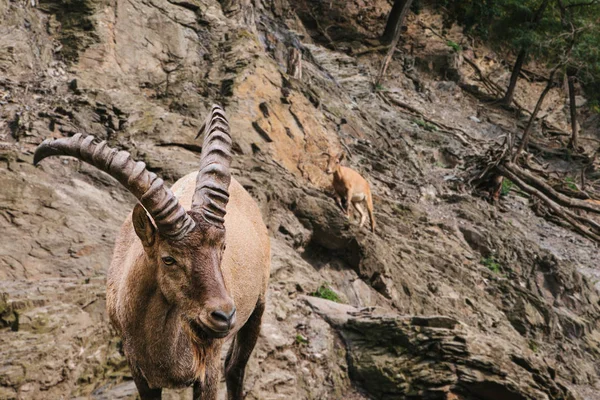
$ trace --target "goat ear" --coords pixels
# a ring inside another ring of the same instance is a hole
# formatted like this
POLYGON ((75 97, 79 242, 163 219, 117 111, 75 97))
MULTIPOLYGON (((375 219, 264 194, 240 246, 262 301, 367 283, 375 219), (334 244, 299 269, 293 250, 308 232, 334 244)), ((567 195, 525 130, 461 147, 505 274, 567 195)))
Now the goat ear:
POLYGON ((340 162, 345 159, 346 154, 343 150, 339 155, 338 158, 340 162))
POLYGON ((148 215, 146 211, 142 205, 138 203, 134 208, 132 216, 132 220, 136 234, 140 239, 145 247, 149 247, 153 245, 155 241, 157 230, 152 221, 148 215))

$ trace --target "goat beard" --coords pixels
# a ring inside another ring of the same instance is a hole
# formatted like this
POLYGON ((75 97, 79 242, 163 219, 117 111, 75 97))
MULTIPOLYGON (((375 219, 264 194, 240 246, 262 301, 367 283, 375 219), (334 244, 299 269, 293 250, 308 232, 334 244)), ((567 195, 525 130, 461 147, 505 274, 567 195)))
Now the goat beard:
POLYGON ((199 337, 195 332, 187 321, 183 323, 184 329, 191 343, 193 360, 194 378, 202 384, 206 383, 208 377, 213 375, 215 371, 211 371, 216 368, 218 373, 218 365, 220 361, 220 356, 223 339, 214 339, 206 337, 199 337))

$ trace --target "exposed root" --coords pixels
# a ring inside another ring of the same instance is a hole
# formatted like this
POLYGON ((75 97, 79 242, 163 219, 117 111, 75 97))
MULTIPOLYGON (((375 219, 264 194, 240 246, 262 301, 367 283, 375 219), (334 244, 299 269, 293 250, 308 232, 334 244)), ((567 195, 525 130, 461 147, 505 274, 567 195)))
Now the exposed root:
MULTIPOLYGON (((530 195, 535 196, 545 204, 554 214, 567 222, 579 233, 599 243, 600 243, 600 236, 591 229, 582 223, 586 223, 595 227, 599 227, 597 223, 586 218, 579 217, 572 212, 556 203, 539 190, 536 189, 526 183, 517 175, 508 169, 504 165, 500 165, 496 168, 499 173, 509 179, 522 190, 530 195)), ((600 229, 596 231, 600 233, 600 229)))
POLYGON ((560 221, 565 223, 577 232, 586 237, 600 243, 600 224, 584 213, 600 214, 600 204, 593 201, 586 201, 563 194, 554 189, 547 181, 511 161, 512 140, 509 134, 503 145, 492 147, 483 155, 471 157, 467 162, 467 182, 472 185, 487 190, 491 199, 498 200, 504 178, 508 179, 521 190, 539 201, 536 206, 539 212, 541 204, 549 211, 540 214, 546 218, 554 222, 560 221))

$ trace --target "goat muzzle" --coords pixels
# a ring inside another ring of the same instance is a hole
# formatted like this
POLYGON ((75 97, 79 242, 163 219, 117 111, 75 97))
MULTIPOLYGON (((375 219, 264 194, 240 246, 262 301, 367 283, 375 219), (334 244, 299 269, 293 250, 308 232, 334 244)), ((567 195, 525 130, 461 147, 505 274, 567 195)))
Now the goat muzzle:
POLYGON ((199 338, 225 338, 234 327, 236 322, 236 309, 232 302, 231 303, 222 305, 222 306, 209 309, 205 311, 197 318, 190 321, 190 325, 194 334, 199 338))

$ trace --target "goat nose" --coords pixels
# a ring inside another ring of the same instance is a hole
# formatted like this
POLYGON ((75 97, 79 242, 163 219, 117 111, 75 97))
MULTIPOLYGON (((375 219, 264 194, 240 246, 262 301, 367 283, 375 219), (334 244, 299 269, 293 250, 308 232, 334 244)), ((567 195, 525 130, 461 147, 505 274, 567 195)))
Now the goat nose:
POLYGON ((210 313, 211 321, 212 324, 216 330, 225 331, 230 329, 235 323, 236 309, 234 306, 229 312, 224 309, 219 309, 215 310, 210 313))

